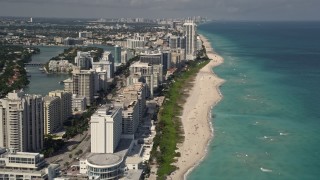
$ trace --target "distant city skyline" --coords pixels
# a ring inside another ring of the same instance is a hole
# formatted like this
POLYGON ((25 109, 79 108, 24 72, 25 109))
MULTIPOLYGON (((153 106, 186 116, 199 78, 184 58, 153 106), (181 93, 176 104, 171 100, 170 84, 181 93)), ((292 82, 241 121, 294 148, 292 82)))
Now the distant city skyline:
POLYGON ((130 17, 153 18, 179 18, 197 16, 201 16, 216 20, 320 20, 320 1, 316 0, 307 0, 303 1, 299 0, 240 0, 199 0, 195 1, 189 0, 109 0, 105 1, 101 0, 17 0, 0 0, 0 16, 13 16, 36 17, 81 18, 125 18, 130 17))

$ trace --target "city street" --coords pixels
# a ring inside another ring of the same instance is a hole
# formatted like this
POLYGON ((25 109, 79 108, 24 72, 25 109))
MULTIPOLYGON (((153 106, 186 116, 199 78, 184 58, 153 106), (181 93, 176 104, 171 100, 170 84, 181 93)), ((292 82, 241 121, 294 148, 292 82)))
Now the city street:
POLYGON ((66 146, 61 149, 61 150, 57 152, 57 155, 47 158, 48 163, 56 163, 60 165, 62 170, 65 170, 66 168, 65 164, 68 162, 69 163, 68 168, 72 165, 78 165, 79 163, 79 158, 84 154, 90 150, 90 127, 87 132, 86 130, 82 135, 80 134, 71 139, 68 140, 66 146), (76 154, 79 150, 83 150, 81 154, 77 155, 76 154), (72 158, 69 157, 70 154, 72 154, 72 158))

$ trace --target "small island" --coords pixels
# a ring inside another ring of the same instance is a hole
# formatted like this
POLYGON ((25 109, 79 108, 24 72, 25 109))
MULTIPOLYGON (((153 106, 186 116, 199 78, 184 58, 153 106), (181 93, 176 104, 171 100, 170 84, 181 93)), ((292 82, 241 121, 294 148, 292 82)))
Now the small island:
POLYGON ((92 60, 93 62, 97 62, 101 58, 103 53, 103 49, 102 48, 94 47, 71 47, 69 48, 64 50, 64 52, 56 56, 51 58, 49 62, 46 63, 44 68, 47 73, 70 73, 72 70, 75 63, 75 58, 79 52, 84 52, 88 54, 92 60))

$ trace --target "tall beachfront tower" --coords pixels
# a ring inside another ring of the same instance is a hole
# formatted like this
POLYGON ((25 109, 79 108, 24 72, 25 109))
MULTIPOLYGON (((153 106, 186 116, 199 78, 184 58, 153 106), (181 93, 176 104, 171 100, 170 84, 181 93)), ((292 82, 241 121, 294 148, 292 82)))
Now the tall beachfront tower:
POLYGON ((186 59, 189 60, 194 60, 196 56, 195 55, 196 51, 197 39, 197 34, 196 29, 197 25, 192 21, 187 21, 183 24, 184 30, 184 34, 186 37, 186 59))

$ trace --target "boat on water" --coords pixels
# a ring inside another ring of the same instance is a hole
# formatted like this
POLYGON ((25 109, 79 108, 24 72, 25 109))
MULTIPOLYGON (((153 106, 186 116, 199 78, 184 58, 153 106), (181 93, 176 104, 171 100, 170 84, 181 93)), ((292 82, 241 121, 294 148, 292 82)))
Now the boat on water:
POLYGON ((64 82, 63 81, 59 81, 59 84, 64 84, 64 82))

